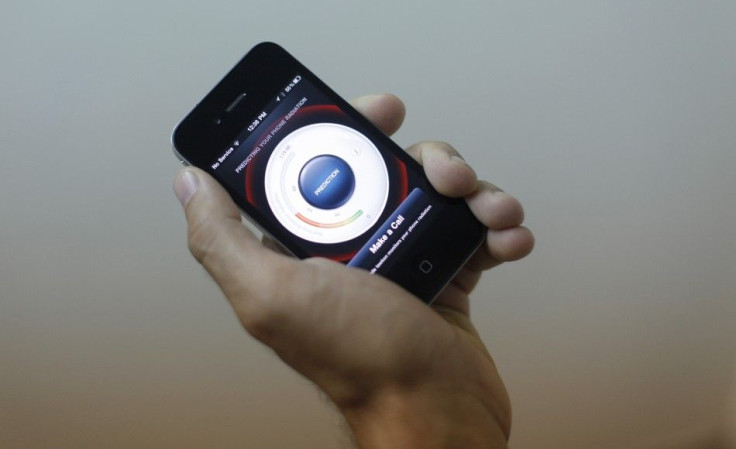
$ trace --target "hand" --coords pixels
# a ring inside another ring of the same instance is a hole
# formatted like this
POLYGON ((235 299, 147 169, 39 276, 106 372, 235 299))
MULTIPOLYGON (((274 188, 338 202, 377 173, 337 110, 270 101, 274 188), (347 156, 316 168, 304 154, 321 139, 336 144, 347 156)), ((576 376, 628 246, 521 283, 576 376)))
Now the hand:
MULTIPOLYGON (((246 330, 275 351, 290 366, 317 384, 334 402, 347 419, 359 446, 364 449, 397 447, 408 449, 505 447, 510 431, 510 402, 493 361, 469 319, 468 296, 484 271, 505 261, 518 259, 530 253, 534 242, 531 232, 520 226, 524 216, 520 203, 489 183, 477 181, 474 171, 446 144, 428 142, 412 146, 407 151, 422 164, 432 185, 446 196, 465 197, 472 211, 488 228, 487 240, 430 308, 392 281, 318 257, 300 261, 273 250, 268 241, 261 242, 241 222, 240 213, 228 194, 206 173, 193 167, 181 170, 175 182, 175 190, 186 211, 190 251, 220 286, 246 330)), ((404 106, 397 97, 382 95, 357 98, 353 105, 388 135, 396 131, 404 119, 404 106)))

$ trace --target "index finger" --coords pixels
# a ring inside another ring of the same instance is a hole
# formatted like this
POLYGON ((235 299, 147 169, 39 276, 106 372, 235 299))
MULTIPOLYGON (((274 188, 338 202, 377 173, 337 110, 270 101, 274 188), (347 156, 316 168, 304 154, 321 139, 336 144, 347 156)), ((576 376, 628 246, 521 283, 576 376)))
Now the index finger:
POLYGON ((384 133, 390 136, 398 130, 404 121, 406 111, 404 104, 396 95, 387 94, 377 94, 358 97, 350 101, 351 105, 384 133))

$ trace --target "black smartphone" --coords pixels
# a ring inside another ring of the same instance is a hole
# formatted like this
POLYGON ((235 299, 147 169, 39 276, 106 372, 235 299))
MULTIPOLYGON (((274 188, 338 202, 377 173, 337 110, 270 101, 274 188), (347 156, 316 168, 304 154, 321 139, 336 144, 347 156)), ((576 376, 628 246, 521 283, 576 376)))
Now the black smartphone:
POLYGON ((420 165, 279 45, 267 42, 255 45, 175 128, 172 139, 175 152, 182 162, 196 166, 208 172, 224 186, 244 214, 262 230, 298 258, 324 257, 383 276, 397 283, 429 304, 476 250, 484 239, 484 227, 472 214, 463 200, 447 198, 437 193, 428 182, 420 165))

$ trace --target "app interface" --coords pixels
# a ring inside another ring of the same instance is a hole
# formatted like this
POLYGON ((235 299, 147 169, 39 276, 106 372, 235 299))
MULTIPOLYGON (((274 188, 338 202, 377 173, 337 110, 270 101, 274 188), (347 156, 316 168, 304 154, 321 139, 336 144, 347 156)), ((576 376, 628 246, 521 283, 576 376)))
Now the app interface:
POLYGON ((425 178, 411 170, 373 135, 339 107, 305 78, 297 74, 247 125, 235 140, 210 165, 211 172, 234 192, 246 210, 274 235, 285 235, 295 245, 311 256, 325 257, 378 273, 388 270, 407 253, 442 207, 429 193, 425 178))

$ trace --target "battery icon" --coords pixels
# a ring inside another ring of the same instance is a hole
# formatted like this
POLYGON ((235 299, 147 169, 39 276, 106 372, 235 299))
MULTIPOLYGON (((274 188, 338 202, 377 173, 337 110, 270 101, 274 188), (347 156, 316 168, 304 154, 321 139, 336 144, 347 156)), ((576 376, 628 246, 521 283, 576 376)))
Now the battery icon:
POLYGON ((293 80, 294 85, 295 84, 299 82, 301 80, 301 76, 297 75, 293 80))

